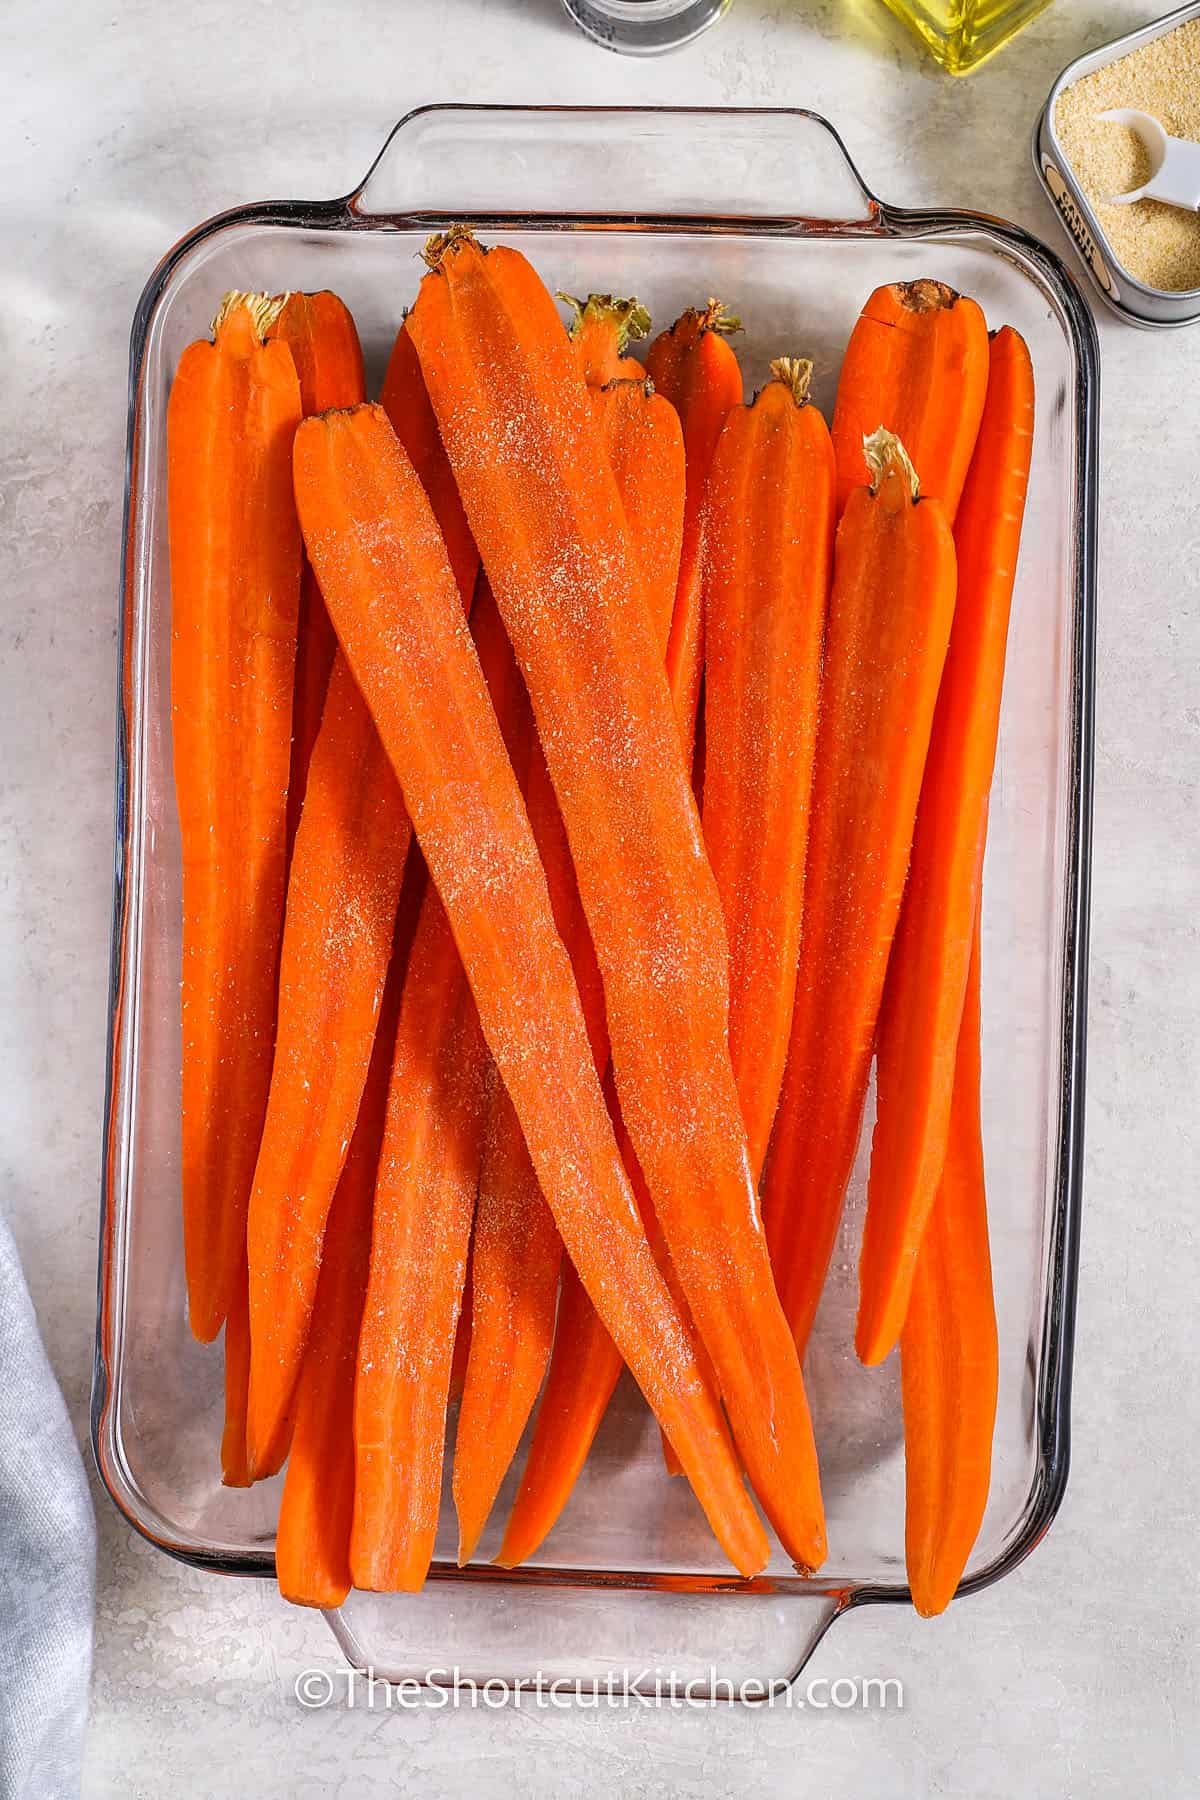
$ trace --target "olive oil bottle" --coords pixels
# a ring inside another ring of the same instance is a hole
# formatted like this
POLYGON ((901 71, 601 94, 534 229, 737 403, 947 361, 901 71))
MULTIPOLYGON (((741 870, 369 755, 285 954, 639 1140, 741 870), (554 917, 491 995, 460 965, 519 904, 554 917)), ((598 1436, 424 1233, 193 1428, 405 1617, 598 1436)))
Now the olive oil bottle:
POLYGON ((884 0, 890 10, 920 38, 939 65, 955 76, 967 74, 1010 40, 1012 36, 1044 9, 1050 0, 884 0))

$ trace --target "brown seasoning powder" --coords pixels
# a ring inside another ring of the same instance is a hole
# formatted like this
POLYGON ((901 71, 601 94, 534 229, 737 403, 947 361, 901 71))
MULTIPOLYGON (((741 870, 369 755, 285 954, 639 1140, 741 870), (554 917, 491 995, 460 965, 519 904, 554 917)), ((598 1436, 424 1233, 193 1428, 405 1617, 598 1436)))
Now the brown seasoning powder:
POLYGON ((1200 288, 1200 215, 1147 199, 1124 205, 1106 204, 1106 196, 1138 188, 1149 176, 1149 161, 1140 140, 1125 126, 1098 116, 1114 107, 1132 107, 1155 115, 1169 135, 1200 141, 1200 21, 1198 17, 1127 55, 1088 74, 1062 92, 1055 105, 1054 124, 1059 140, 1119 262, 1130 274, 1148 286, 1172 293, 1200 288))

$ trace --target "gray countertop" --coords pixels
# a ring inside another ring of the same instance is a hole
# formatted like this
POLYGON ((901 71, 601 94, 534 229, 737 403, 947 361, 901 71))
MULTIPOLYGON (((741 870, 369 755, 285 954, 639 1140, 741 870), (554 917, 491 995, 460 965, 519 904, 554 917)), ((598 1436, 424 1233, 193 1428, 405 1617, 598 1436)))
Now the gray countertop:
MULTIPOLYGON (((1200 328, 1151 336, 1104 318, 1099 705, 1088 1134, 1073 1471, 1064 1510, 1048 1539, 1013 1577, 929 1625, 897 1608, 864 1610, 839 1624, 816 1653, 810 1674, 901 1677, 903 1712, 368 1712, 339 1705, 305 1712, 292 1695, 297 1671, 333 1663, 322 1619, 287 1609, 268 1586, 199 1575, 136 1540, 103 1498, 95 1692, 84 1791, 91 1796, 414 1794, 726 1794, 1123 1800, 1135 1792, 1183 1797, 1197 1787, 1195 1223, 1200 955, 1200 497, 1195 464, 1200 328)), ((1065 61, 1154 14, 1142 0, 1061 0, 981 73, 962 83, 939 76, 875 0, 737 0, 728 21, 694 48, 658 63, 617 61, 564 28, 553 0, 345 0, 339 5, 8 0, 0 15, 0 357, 0 564, 3 574, 0 746, 0 1200, 12 1217, 52 1357, 83 1435, 91 1350, 111 871, 116 612, 128 323, 147 272, 182 231, 226 205, 279 194, 328 195, 351 187, 400 113, 427 99, 683 101, 808 104, 832 118, 872 184, 897 202, 962 204, 1009 216, 1058 241, 1027 152, 1035 111, 1065 61)))

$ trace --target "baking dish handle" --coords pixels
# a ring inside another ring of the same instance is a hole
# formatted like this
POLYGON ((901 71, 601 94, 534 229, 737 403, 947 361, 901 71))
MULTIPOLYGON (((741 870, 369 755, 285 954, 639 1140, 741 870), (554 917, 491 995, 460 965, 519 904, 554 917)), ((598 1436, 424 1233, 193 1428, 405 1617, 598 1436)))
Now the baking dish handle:
POLYGON ((552 1578, 518 1580, 484 1569, 478 1580, 430 1581, 420 1594, 399 1596, 354 1591, 342 1607, 325 1615, 348 1666, 328 1688, 329 1695, 355 1686, 351 1671, 362 1677, 361 1694, 382 1686, 374 1705, 393 1705, 381 1690, 397 1686, 414 1696, 407 1704, 433 1706, 490 1705, 508 1695, 530 1709, 584 1699, 586 1704, 699 1706, 730 1700, 801 1708, 823 1704, 796 1681, 833 1620, 855 1602, 852 1590, 714 1583, 709 1592, 660 1587, 584 1588, 552 1578))
POLYGON ((596 219, 747 220, 863 227, 876 224, 882 213, 833 127, 819 115, 800 109, 604 108, 435 105, 411 113, 395 127, 365 180, 347 203, 354 216, 430 219, 527 217, 531 214, 596 219), (611 174, 612 146, 620 144, 623 192, 614 193, 611 174))

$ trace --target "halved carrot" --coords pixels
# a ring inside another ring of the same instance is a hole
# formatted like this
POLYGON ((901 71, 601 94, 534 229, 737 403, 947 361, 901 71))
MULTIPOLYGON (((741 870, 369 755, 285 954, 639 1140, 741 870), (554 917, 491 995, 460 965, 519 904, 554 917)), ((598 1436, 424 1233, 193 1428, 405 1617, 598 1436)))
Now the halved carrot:
POLYGON ((853 490, 870 479, 862 445, 880 426, 891 431, 907 448, 925 496, 940 501, 949 522, 953 524, 979 426, 988 379, 987 326, 978 303, 936 280, 923 279, 879 287, 871 296, 853 330, 842 365, 831 429, 838 466, 838 505, 843 510, 853 490))
POLYGON ((730 411, 714 454, 706 501, 704 602, 706 743, 703 825, 730 941, 730 1044, 755 1181, 762 1171, 783 1076, 795 990, 823 639, 833 550, 836 469, 828 429, 807 395, 812 364, 784 359, 772 364, 773 378, 749 405, 730 411))
POLYGON ((837 533, 815 769, 805 896, 805 921, 786 1073, 767 1166, 764 1209, 779 1290, 801 1352, 807 1343, 838 1226, 861 1124, 885 970, 900 907, 929 737, 954 606, 955 564, 953 539, 939 502, 917 498, 917 481, 903 447, 889 432, 879 431, 869 447, 875 485, 852 492, 837 533))
POLYGON ((448 558, 466 608, 471 607, 480 565, 479 553, 471 533, 440 434, 409 331, 403 323, 394 342, 379 400, 430 501, 445 544, 448 558))
POLYGON ((536 845, 460 609, 444 545, 418 479, 378 407, 305 421, 295 439, 295 486, 305 540, 340 638, 402 783, 410 816, 450 920, 492 1054, 518 1111, 536 1170, 569 1252, 647 1397, 672 1436, 697 1495, 734 1566, 747 1573, 764 1566, 767 1541, 746 1492, 718 1409, 705 1392, 638 1219, 596 1078, 571 968, 556 931, 536 845))
POLYGON ((582 300, 561 291, 555 297, 570 307, 572 315, 568 328, 572 347, 582 375, 590 387, 601 388, 611 381, 625 379, 644 380, 644 371, 636 359, 625 354, 630 343, 648 336, 651 323, 649 311, 634 297, 619 298, 606 294, 591 294, 582 300))
POLYGON ((907 1569, 915 1607, 925 1617, 941 1612, 953 1597, 982 1522, 988 1498, 998 1385, 998 1344, 991 1274, 979 1105, 980 1073, 979 937, 975 937, 961 1022, 945 1168, 922 1239, 901 1339, 901 1382, 905 1437, 907 1569))
POLYGON ((278 1584, 283 1596, 295 1603, 326 1608, 340 1606, 352 1585, 349 1556, 355 1490, 354 1400, 359 1340, 368 1281, 373 1209, 406 956, 405 946, 399 940, 394 947, 367 1077, 350 1146, 329 1215, 309 1337, 296 1390, 295 1420, 279 1513, 275 1553, 278 1584))
POLYGON ((251 1360, 248 1435, 250 1469, 257 1478, 275 1471, 288 1453, 284 1425, 302 1360, 315 1296, 328 1211, 341 1176, 372 1053, 411 832, 398 783, 348 665, 341 654, 335 660, 320 732, 313 754, 290 878, 280 985, 278 1046, 248 1220, 247 1243, 250 1273, 251 1360))
MULTIPOLYGON (((360 402, 365 394, 362 354, 352 316, 337 296, 329 292, 288 294, 266 332, 267 342, 277 339, 287 344, 297 371, 303 415, 360 402)), ((287 802, 287 857, 291 860, 314 745, 328 688, 337 642, 310 565, 305 557, 301 574, 292 716, 292 741, 287 802)), ((222 1442, 223 1481, 228 1485, 246 1485, 251 1479, 245 1442, 250 1361, 249 1274, 244 1247, 235 1302, 227 1319, 224 1339, 226 1416, 222 1442)))
MULTIPOLYGON (((302 411, 305 417, 334 407, 354 406, 365 398, 365 380, 361 347, 352 316, 340 298, 327 290, 314 293, 290 293, 267 332, 268 339, 279 339, 289 346, 299 379, 302 411)), ((288 793, 288 834, 289 856, 299 819, 309 767, 336 649, 336 638, 307 558, 302 571, 293 708, 291 768, 288 793)))
POLYGON ((702 593, 703 505, 712 458, 727 415, 743 398, 742 375, 728 337, 742 327, 718 300, 711 299, 704 309, 689 309, 649 347, 646 369, 658 392, 674 405, 682 424, 687 459, 687 494, 679 577, 667 657, 668 681, 675 696, 686 753, 694 742, 703 663, 703 606, 702 593))
POLYGON ((443 904, 433 886, 427 890, 404 981, 375 1195, 369 1273, 360 1334, 354 1400, 355 1486, 349 1564, 356 1587, 383 1591, 418 1591, 427 1576, 436 1537, 450 1375, 482 1150, 485 1047, 475 1007, 443 904))
MULTIPOLYGON (((476 1219, 476 1238, 490 1247, 478 1266, 483 1315, 496 1321, 494 1330, 484 1325, 459 1423, 454 1478, 460 1521, 460 1559, 472 1555, 528 1416, 554 1343, 548 1390, 557 1397, 551 1407, 541 1406, 510 1533, 520 1533, 519 1509, 530 1508, 544 1535, 564 1505, 621 1369, 620 1356, 584 1294, 555 1317, 554 1294, 561 1257, 558 1235, 537 1184, 511 1102, 501 1087, 497 1092, 476 1219), (548 1431, 559 1439, 548 1459, 539 1440, 548 1431), (564 1478, 567 1484, 550 1493, 540 1483, 564 1478), (570 1403, 574 1380, 588 1383, 570 1403)), ((681 427, 673 408, 644 380, 605 380, 617 351, 617 324, 605 314, 612 355, 596 353, 597 324, 592 324, 593 356, 583 361, 606 454, 617 485, 662 655, 669 635, 681 546, 686 475, 681 427)), ((553 787, 540 746, 534 745, 527 780, 527 808, 546 874, 556 924, 572 961, 599 1075, 604 1075, 609 1049, 600 976, 553 787)), ((624 1143, 614 1096, 609 1100, 627 1169, 635 1182, 641 1177, 624 1143)), ((659 1262, 670 1280, 666 1255, 659 1262)))
POLYGON ((409 325, 464 503, 526 681, 563 816, 602 977, 621 1108, 692 1312, 717 1372, 739 1451, 756 1490, 790 1556, 807 1567, 821 1562, 825 1545, 815 1450, 799 1363, 772 1281, 729 1055, 727 955, 719 898, 703 849, 690 778, 614 482, 598 442, 592 407, 548 293, 524 257, 504 247, 485 253, 469 233, 453 232, 435 241, 409 325))
MULTIPOLYGON (((310 770, 304 812, 293 850, 283 944, 275 1063, 255 1178, 250 1223, 252 1349, 251 1466, 260 1474, 273 1473, 286 1455, 286 1412, 299 1370, 314 1295, 326 1218, 349 1145, 373 1046, 377 1012, 393 947, 392 932, 412 831, 382 743, 343 656, 337 654, 310 770)), ((436 516, 455 549, 453 565, 463 609, 470 607, 479 563, 412 351, 402 331, 388 370, 396 432, 420 464, 436 516)), ((415 931, 416 905, 408 916, 415 931)))
MULTIPOLYGON (((471 1558, 542 1381, 552 1341, 562 1242, 534 1171, 513 1103, 493 1065, 490 1070, 471 1257, 471 1329, 456 1436, 452 1489, 460 1528, 459 1563, 471 1558)), ((485 574, 481 577, 472 619, 472 632, 505 745, 518 780, 526 784, 535 742, 528 698, 485 574)))
POLYGON ((686 465, 682 426, 673 405, 644 380, 615 380, 595 394, 594 403, 599 423, 601 443, 620 495, 660 654, 665 658, 669 642, 682 551, 686 489, 686 465))
POLYGON ((1034 398, 1032 366, 1022 338, 1007 327, 992 340, 987 397, 977 443, 955 527, 958 562, 957 603, 921 792, 908 884, 889 967, 877 1044, 877 1108, 860 1270, 858 1354, 869 1365, 883 1361, 900 1335, 919 1248, 944 1164, 956 1073, 958 1032, 978 908, 989 793, 995 757, 1007 634, 1031 457, 1034 398))
POLYGON ((286 863, 286 814, 302 544, 287 480, 291 441, 301 413, 299 382, 288 346, 262 340, 281 301, 237 293, 226 296, 214 325, 214 341, 193 342, 181 355, 168 404, 168 499, 172 602, 171 690, 174 767, 183 871, 182 1034, 182 1183, 185 1257, 190 1325, 202 1342, 214 1338, 229 1310, 244 1266, 246 1213, 270 1080, 286 863))

